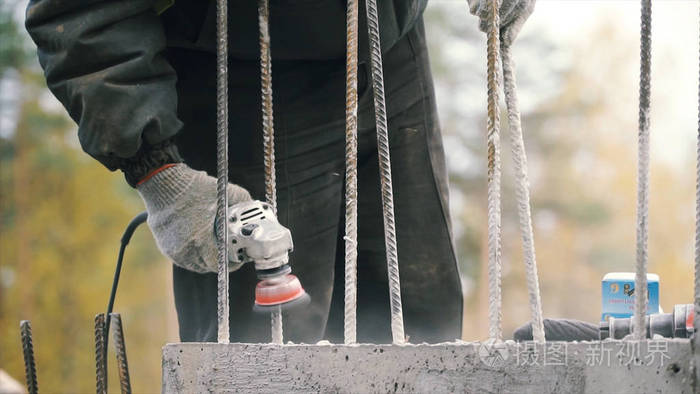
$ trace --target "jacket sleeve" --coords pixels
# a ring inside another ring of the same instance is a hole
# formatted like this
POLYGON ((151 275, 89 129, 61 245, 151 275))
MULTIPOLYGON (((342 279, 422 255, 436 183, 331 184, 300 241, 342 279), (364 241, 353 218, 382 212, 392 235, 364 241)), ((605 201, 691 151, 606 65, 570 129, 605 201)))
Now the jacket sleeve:
POLYGON ((160 19, 152 9, 153 0, 31 0, 26 11, 26 28, 37 46, 39 61, 44 71, 48 86, 78 125, 79 140, 83 149, 111 170, 115 170, 146 147, 162 143, 176 134, 182 126, 176 115, 177 100, 175 86, 176 74, 164 57, 165 37, 160 19))

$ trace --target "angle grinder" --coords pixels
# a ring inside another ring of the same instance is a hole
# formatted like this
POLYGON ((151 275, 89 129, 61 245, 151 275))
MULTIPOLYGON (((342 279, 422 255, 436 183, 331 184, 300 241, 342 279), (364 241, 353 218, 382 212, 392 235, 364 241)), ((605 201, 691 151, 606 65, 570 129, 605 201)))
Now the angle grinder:
POLYGON ((254 311, 268 313, 279 309, 286 310, 296 306, 308 304, 310 298, 303 288, 298 278, 291 274, 291 267, 289 263, 289 254, 293 249, 291 232, 279 223, 272 208, 269 204, 255 200, 236 204, 228 208, 227 217, 227 227, 229 235, 229 242, 228 246, 229 260, 233 263, 243 263, 254 262, 257 276, 260 281, 256 286, 254 311))

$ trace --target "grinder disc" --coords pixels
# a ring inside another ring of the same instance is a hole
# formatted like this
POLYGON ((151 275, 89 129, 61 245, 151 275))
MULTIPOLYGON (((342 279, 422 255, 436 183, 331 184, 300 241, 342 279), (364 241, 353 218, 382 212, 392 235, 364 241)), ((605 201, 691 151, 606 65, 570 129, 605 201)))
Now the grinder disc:
POLYGON ((291 273, 277 278, 262 280, 256 285, 254 310, 257 312, 264 312, 268 313, 275 310, 280 306, 283 310, 287 310, 296 306, 305 305, 310 301, 308 294, 306 293, 297 277, 291 273))

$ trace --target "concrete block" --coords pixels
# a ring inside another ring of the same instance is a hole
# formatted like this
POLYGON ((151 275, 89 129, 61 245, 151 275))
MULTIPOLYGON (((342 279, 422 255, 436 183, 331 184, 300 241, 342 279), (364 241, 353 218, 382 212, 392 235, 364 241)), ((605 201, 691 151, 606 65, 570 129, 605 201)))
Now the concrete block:
POLYGON ((690 341, 685 339, 632 342, 614 341, 592 342, 551 342, 544 344, 506 342, 499 344, 468 342, 396 346, 392 345, 300 345, 183 343, 166 345, 163 350, 163 393, 233 392, 280 393, 323 392, 355 393, 362 392, 401 392, 548 393, 552 392, 579 393, 695 393, 698 389, 692 364, 693 352, 690 341))

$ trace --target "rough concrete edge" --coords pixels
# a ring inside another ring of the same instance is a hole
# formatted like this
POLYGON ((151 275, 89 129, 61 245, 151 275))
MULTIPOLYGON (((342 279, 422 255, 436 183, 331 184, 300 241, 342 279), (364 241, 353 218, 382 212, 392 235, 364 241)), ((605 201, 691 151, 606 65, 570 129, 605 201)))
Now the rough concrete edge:
MULTIPOLYGON (((451 342, 425 343, 383 344, 363 343, 359 343, 347 345, 342 343, 332 343, 324 341, 315 344, 286 342, 283 346, 271 343, 253 343, 233 342, 226 344, 221 344, 214 342, 188 342, 166 343, 162 348, 163 350, 169 347, 180 346, 184 345, 187 346, 255 346, 272 347, 316 347, 347 348, 370 347, 431 347, 454 346, 474 346, 488 343, 488 341, 460 341, 451 342)), ((629 341, 606 339, 602 341, 547 341, 546 344, 559 343, 565 343, 569 345, 584 345, 604 343, 626 343, 633 342, 637 343, 642 342, 657 341, 648 339, 640 341, 629 341)), ((670 343, 686 344, 690 344, 691 340, 684 338, 665 338, 664 340, 670 343)), ((534 342, 518 342, 511 340, 502 341, 503 344, 510 346, 520 345, 534 342)))
MULTIPOLYGON (((389 348, 397 347, 402 348, 415 348, 428 347, 432 348, 449 347, 459 347, 466 351, 466 355, 474 358, 479 356, 479 348, 487 342, 474 341, 472 342, 459 341, 433 344, 426 343, 397 345, 387 344, 357 344, 351 345, 324 343, 314 344, 298 344, 290 343, 283 345, 277 345, 269 343, 262 344, 240 343, 221 344, 208 342, 170 343, 162 347, 163 357, 162 388, 166 388, 166 358, 170 354, 172 360, 177 356, 173 352, 183 353, 183 349, 197 349, 201 352, 205 348, 213 349, 221 346, 231 349, 239 348, 250 351, 251 347, 260 351, 272 351, 286 348, 298 350, 306 348, 312 348, 317 351, 324 348, 331 349, 351 349, 356 350, 364 348, 368 349, 389 348)), ((693 340, 683 339, 667 339, 667 342, 679 345, 682 350, 682 346, 688 346, 687 356, 683 358, 683 363, 687 362, 683 379, 690 378, 690 388, 696 393, 700 392, 697 385, 696 370, 694 366, 697 362, 698 352, 693 340)), ((548 344, 557 343, 565 343, 569 346, 581 347, 606 343, 630 343, 649 342, 649 340, 639 341, 608 340, 601 341, 548 342, 548 344)), ((519 367, 515 358, 511 358, 499 367, 505 370, 519 367)), ((510 351, 526 344, 507 341, 503 343, 510 351)), ((580 364, 581 373, 585 374, 589 367, 580 364)), ((183 387, 182 381, 177 385, 183 387)), ((581 354, 577 357, 581 359, 581 354)), ((485 367, 483 369, 493 369, 485 367)), ((173 373, 168 375, 172 377, 173 373)))

